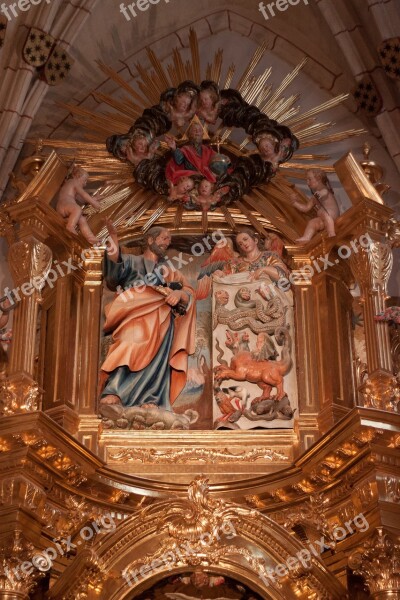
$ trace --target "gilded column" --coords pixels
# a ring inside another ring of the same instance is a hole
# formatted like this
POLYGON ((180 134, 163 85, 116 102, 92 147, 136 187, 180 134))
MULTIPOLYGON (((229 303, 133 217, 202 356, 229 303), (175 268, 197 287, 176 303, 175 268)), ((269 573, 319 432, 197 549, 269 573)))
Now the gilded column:
MULTIPOLYGON (((15 284, 13 294, 19 303, 13 313, 13 342, 11 347, 10 364, 10 373, 22 372, 34 377, 35 345, 38 313, 41 296, 40 291, 43 286, 45 277, 51 267, 52 253, 48 247, 33 237, 16 242, 10 247, 8 259, 10 268, 15 284)), ((12 303, 13 298, 9 296, 12 303)))
POLYGON ((41 296, 40 291, 47 273, 51 266, 52 254, 47 246, 33 237, 16 242, 10 247, 9 256, 9 263, 15 286, 11 292, 8 288, 5 292, 12 304, 18 302, 13 314, 13 337, 7 378, 1 382, 1 397, 0 414, 6 415, 37 410, 39 406, 40 391, 35 376, 35 361, 38 315, 41 296))
POLYGON ((92 249, 86 252, 87 257, 83 262, 81 273, 82 280, 79 303, 78 330, 80 334, 77 358, 79 374, 77 393, 77 406, 80 416, 79 439, 88 447, 95 452, 97 448, 97 437, 99 422, 97 415, 98 378, 99 369, 103 286, 102 285, 102 271, 103 249, 92 249))
POLYGON ((320 437, 317 419, 319 408, 319 396, 317 367, 318 361, 315 324, 316 306, 312 279, 304 277, 305 272, 310 272, 310 258, 306 255, 301 254, 298 249, 291 249, 297 254, 292 258, 297 269, 292 272, 292 288, 294 296, 296 315, 295 322, 296 356, 298 368, 297 372, 299 411, 298 419, 299 429, 300 453, 306 450, 320 437))
POLYGON ((350 258, 350 263, 354 276, 361 287, 366 344, 367 360, 369 379, 360 390, 364 397, 364 405, 372 407, 386 409, 390 409, 390 399, 388 393, 393 376, 392 371, 392 362, 390 338, 387 324, 375 321, 375 316, 379 313, 384 311, 387 294, 387 284, 392 269, 393 259, 391 247, 384 241, 373 239, 369 247, 360 249, 357 253, 353 253, 350 258))

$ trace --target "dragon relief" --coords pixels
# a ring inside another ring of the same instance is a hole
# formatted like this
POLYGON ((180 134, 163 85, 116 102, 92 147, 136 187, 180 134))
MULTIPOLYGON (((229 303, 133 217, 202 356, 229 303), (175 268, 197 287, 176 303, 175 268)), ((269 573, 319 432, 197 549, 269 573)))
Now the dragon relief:
POLYGON ((285 324, 287 307, 284 307, 281 299, 270 292, 269 293, 264 283, 255 291, 266 301, 266 305, 259 299, 253 300, 251 297, 251 290, 247 287, 241 287, 235 295, 234 300, 236 308, 232 309, 226 308, 230 298, 228 292, 222 289, 215 292, 215 306, 213 318, 213 330, 218 324, 227 325, 231 331, 238 331, 243 329, 248 326, 252 332, 256 334, 263 332, 270 334, 274 333, 276 328, 285 324))
POLYGON ((215 391, 216 401, 223 416, 216 421, 228 421, 235 424, 242 415, 252 421, 262 420, 269 421, 276 419, 289 420, 293 418, 295 411, 291 406, 288 396, 284 389, 284 377, 292 369, 292 341, 288 327, 277 327, 274 331, 276 342, 282 349, 280 360, 275 360, 278 354, 273 342, 268 335, 259 333, 256 351, 250 351, 246 332, 240 335, 227 329, 225 345, 233 354, 229 365, 222 357, 224 353, 217 339, 217 347, 220 351, 217 359, 220 364, 214 368, 215 391), (248 404, 249 397, 245 387, 233 386, 221 389, 221 383, 227 380, 256 384, 262 391, 261 395, 253 399, 249 409, 248 404), (272 397, 272 391, 276 387, 276 395, 272 397))

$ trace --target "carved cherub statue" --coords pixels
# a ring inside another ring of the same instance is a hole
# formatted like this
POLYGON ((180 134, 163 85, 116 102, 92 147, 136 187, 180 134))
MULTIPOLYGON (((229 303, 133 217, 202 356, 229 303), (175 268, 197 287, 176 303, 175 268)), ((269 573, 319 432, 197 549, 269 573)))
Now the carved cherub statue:
POLYGON ((199 208, 205 212, 216 207, 220 201, 222 196, 229 191, 229 187, 225 186, 215 191, 215 184, 209 181, 205 178, 203 178, 198 185, 197 192, 191 196, 191 203, 190 208, 199 208))
POLYGON ((303 244, 311 240, 319 231, 326 230, 329 237, 333 237, 336 235, 335 228, 335 221, 340 214, 338 205, 332 188, 327 176, 322 170, 316 169, 311 169, 307 171, 307 183, 313 195, 306 203, 300 202, 298 193, 293 193, 290 197, 292 203, 300 212, 307 213, 314 209, 317 215, 309 221, 304 232, 303 236, 297 239, 295 243, 303 244))
POLYGON ((82 209, 86 202, 98 210, 100 209, 100 204, 95 195, 93 197, 84 190, 88 179, 88 173, 83 168, 75 166, 72 172, 72 178, 65 181, 59 192, 56 208, 57 212, 63 217, 67 219, 66 229, 71 233, 76 234, 76 226, 78 225, 81 233, 90 244, 95 244, 99 241, 90 229, 86 219, 82 214, 82 209))
POLYGON ((140 132, 135 132, 131 139, 131 143, 127 145, 125 153, 127 159, 130 163, 136 167, 142 160, 147 159, 152 159, 154 156, 159 146, 159 142, 155 140, 151 141, 144 133, 140 132))
POLYGON ((180 177, 175 185, 170 181, 168 181, 169 188, 169 192, 168 199, 172 201, 180 200, 187 201, 190 199, 189 193, 193 190, 195 186, 195 182, 192 177, 184 176, 180 177))
POLYGON ((210 124, 215 124, 218 117, 220 96, 217 84, 212 81, 203 81, 200 86, 200 91, 197 111, 196 113, 199 118, 210 124))
POLYGON ((169 90, 162 95, 160 104, 170 120, 179 128, 184 126, 186 122, 190 121, 196 113, 199 88, 192 81, 187 81, 180 84, 178 88, 169 90))
POLYGON ((285 161, 290 154, 291 148, 291 142, 290 138, 286 137, 282 139, 279 139, 271 133, 264 132, 255 137, 254 142, 262 159, 267 162, 271 162, 275 170, 278 168, 281 163, 285 161))

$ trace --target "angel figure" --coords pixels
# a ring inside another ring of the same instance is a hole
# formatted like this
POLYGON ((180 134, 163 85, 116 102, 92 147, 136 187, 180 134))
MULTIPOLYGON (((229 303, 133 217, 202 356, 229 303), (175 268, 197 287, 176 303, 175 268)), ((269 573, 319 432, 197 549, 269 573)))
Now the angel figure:
POLYGON ((193 190, 195 186, 195 182, 192 177, 186 176, 180 177, 175 185, 170 181, 168 181, 169 191, 168 200, 173 201, 179 200, 188 201, 190 198, 189 193, 193 190))
POLYGON ((130 144, 127 145, 125 152, 126 158, 130 163, 136 167, 143 160, 153 158, 159 146, 159 142, 156 140, 151 140, 144 132, 137 131, 132 136, 130 144))
POLYGON ((200 182, 197 188, 197 193, 192 194, 190 206, 188 204, 185 208, 199 208, 203 211, 214 210, 220 202, 223 195, 229 191, 229 186, 225 186, 215 191, 215 185, 204 177, 200 182))
POLYGON ((260 155, 263 160, 272 164, 274 169, 277 169, 281 163, 287 159, 291 152, 292 142, 290 138, 286 137, 281 140, 271 133, 264 132, 257 136, 254 141, 260 155))
POLYGON ((234 251, 232 239, 224 237, 216 243, 216 244, 207 260, 201 265, 201 269, 198 278, 198 283, 196 291, 196 299, 199 301, 208 297, 211 289, 211 277, 213 273, 218 270, 222 270, 226 262, 237 257, 238 253, 234 251))
POLYGON ((294 207, 297 208, 300 212, 307 213, 314 210, 316 214, 308 223, 304 232, 303 236, 297 239, 295 243, 302 244, 309 242, 319 231, 326 230, 328 237, 333 237, 336 235, 335 228, 335 221, 340 215, 339 209, 332 187, 326 174, 321 169, 311 169, 307 171, 307 183, 313 195, 306 203, 300 202, 298 193, 293 193, 290 198, 294 207))
POLYGON ((218 87, 216 83, 212 81, 203 81, 200 86, 200 90, 198 106, 196 113, 199 118, 204 120, 206 123, 215 124, 218 117, 220 96, 218 87))
POLYGON ((179 128, 183 127, 185 123, 191 120, 195 114, 197 109, 197 102, 199 90, 198 86, 190 81, 186 81, 181 84, 176 89, 172 88, 164 93, 161 97, 160 105, 170 120, 174 124, 179 128))
POLYGON ((276 233, 272 232, 268 232, 265 238, 264 243, 264 249, 267 251, 274 252, 282 258, 284 248, 284 244, 282 240, 276 233))
POLYGON ((97 244, 99 241, 93 233, 88 224, 86 219, 82 214, 82 208, 87 203, 94 207, 98 211, 100 208, 100 204, 95 195, 93 197, 84 190, 88 179, 88 173, 83 168, 75 166, 72 171, 72 178, 67 180, 60 189, 56 207, 56 211, 63 217, 67 219, 66 229, 71 233, 76 234, 76 226, 78 225, 81 233, 90 244, 97 244))

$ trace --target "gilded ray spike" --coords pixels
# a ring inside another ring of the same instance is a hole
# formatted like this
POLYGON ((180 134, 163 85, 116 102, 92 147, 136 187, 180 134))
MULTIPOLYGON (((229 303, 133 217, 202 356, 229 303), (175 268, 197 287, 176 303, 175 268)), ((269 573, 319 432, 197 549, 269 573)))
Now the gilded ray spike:
POLYGON ((305 113, 301 114, 296 117, 285 122, 286 125, 290 127, 292 125, 298 124, 302 121, 315 116, 320 113, 335 107, 344 102, 349 96, 349 94, 341 94, 323 103, 318 106, 311 109, 305 113))
POLYGON ((293 81, 298 75, 301 70, 305 65, 307 61, 307 58, 304 58, 302 62, 293 69, 284 79, 280 85, 277 89, 272 95, 269 99, 267 103, 262 107, 262 111, 267 114, 274 107, 274 103, 285 90, 293 81))
POLYGON ((236 230, 236 225, 235 221, 232 216, 230 212, 226 206, 221 206, 220 209, 226 221, 233 230, 236 230))
POLYGON ((272 72, 272 68, 269 68, 261 75, 255 78, 253 85, 250 88, 245 98, 245 99, 249 104, 253 104, 258 96, 261 95, 266 83, 272 72))
POLYGON ((299 140, 302 141, 308 138, 313 137, 318 134, 332 127, 336 123, 330 122, 326 123, 317 123, 311 126, 304 130, 300 131, 296 134, 299 140))
POLYGON ((119 74, 110 67, 99 61, 97 63, 102 71, 116 83, 122 88, 126 90, 137 102, 144 109, 146 106, 146 100, 131 87, 128 82, 122 78, 119 74))
POLYGON ((112 97, 95 91, 92 95, 99 103, 103 103, 115 109, 128 116, 129 118, 134 119, 138 118, 143 112, 141 108, 136 104, 131 102, 129 103, 123 100, 119 101, 112 97))
POLYGON ((272 86, 271 84, 267 86, 259 93, 259 94, 257 98, 255 99, 254 103, 255 107, 256 105, 259 109, 263 103, 264 103, 269 96, 272 90, 272 86))
POLYGON ((147 70, 139 64, 135 64, 136 68, 140 76, 142 81, 139 81, 138 85, 143 93, 147 98, 150 105, 158 104, 160 95, 159 90, 153 78, 149 75, 147 70))
POLYGON ((247 80, 250 76, 263 57, 266 51, 267 45, 265 41, 261 46, 257 48, 254 54, 245 70, 240 79, 237 85, 237 90, 241 91, 243 86, 245 85, 247 80))
POLYGON ((213 80, 214 81, 219 85, 220 85, 222 65, 223 61, 223 51, 224 50, 220 49, 215 53, 214 60, 211 66, 210 75, 209 79, 213 80))
POLYGON ((311 147, 320 145, 324 145, 336 142, 339 142, 349 138, 359 136, 367 133, 366 129, 359 129, 357 130, 353 129, 323 137, 319 137, 302 143, 302 148, 311 147))
POLYGON ((189 39, 192 61, 192 73, 194 82, 198 84, 201 82, 200 61, 199 48, 197 34, 191 27, 189 34, 189 39))
POLYGON ((265 235, 265 231, 263 227, 254 215, 246 207, 242 202, 238 201, 237 200, 235 204, 247 219, 249 222, 251 226, 253 226, 256 231, 262 235, 265 235))
POLYGON ((326 172, 335 173, 335 171, 334 167, 329 166, 325 165, 315 164, 305 164, 294 162, 288 162, 281 165, 281 168, 286 169, 286 168, 291 169, 297 169, 302 170, 315 169, 322 170, 326 172))
POLYGON ((279 106, 268 115, 270 119, 280 120, 278 121, 283 122, 284 116, 300 98, 300 94, 295 94, 290 96, 285 100, 283 97, 279 106))
POLYGON ((230 65, 229 69, 228 70, 224 85, 223 84, 223 89, 227 89, 231 86, 235 72, 236 68, 235 65, 230 65))
POLYGON ((160 61, 155 54, 151 49, 147 48, 147 53, 151 63, 157 75, 159 84, 159 93, 161 94, 163 90, 167 89, 167 88, 171 87, 169 80, 162 65, 160 61))
MULTIPOLYGON (((149 198, 142 204, 141 208, 136 211, 134 215, 127 220, 126 225, 129 226, 133 225, 137 221, 139 220, 141 216, 145 214, 158 200, 160 196, 155 196, 153 191, 150 198, 149 198)), ((127 211, 124 211, 124 218, 126 218, 127 211)))
POLYGON ((167 200, 163 197, 161 200, 160 206, 154 210, 153 214, 151 216, 147 221, 143 227, 142 230, 144 233, 150 229, 155 222, 165 213, 169 205, 167 200))

